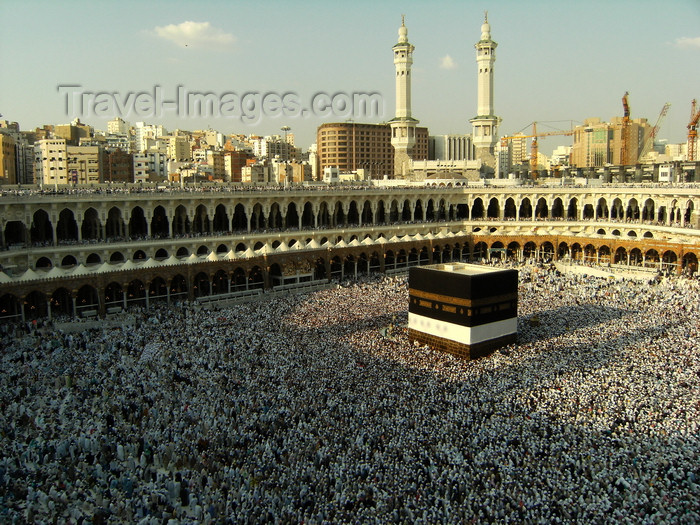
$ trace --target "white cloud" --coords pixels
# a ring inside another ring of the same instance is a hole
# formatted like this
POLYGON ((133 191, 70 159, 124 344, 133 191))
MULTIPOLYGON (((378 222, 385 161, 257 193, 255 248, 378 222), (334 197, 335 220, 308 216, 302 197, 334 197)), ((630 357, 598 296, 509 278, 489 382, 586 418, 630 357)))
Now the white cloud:
POLYGON ((676 39, 675 43, 677 47, 682 48, 700 48, 700 37, 684 37, 676 39))
POLYGON ((236 39, 233 35, 218 28, 212 27, 209 22, 200 22, 186 21, 176 25, 174 24, 155 28, 155 34, 159 37, 171 41, 180 47, 195 47, 204 48, 225 47, 234 43, 236 39))
POLYGON ((440 59, 440 66, 438 66, 442 69, 455 69, 457 66, 455 62, 449 54, 447 55, 446 55, 440 59))

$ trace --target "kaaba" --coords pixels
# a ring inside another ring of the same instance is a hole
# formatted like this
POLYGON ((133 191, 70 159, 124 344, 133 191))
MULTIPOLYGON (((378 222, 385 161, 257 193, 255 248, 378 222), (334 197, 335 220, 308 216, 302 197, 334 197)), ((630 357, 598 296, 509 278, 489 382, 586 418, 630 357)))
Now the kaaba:
POLYGON ((517 335, 518 271, 510 269, 500 269, 474 264, 452 263, 412 267, 409 271, 409 302, 408 325, 409 340, 464 358, 473 359, 487 355, 498 348, 516 342, 517 335))

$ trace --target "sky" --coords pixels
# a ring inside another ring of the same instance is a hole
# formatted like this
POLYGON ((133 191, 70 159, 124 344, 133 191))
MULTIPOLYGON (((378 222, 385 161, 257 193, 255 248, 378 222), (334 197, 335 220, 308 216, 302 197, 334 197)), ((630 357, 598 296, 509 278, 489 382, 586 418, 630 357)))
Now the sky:
MULTIPOLYGON (((474 49, 486 11, 496 43, 494 112, 502 118, 501 136, 529 130, 535 120, 539 131, 565 130, 592 116, 606 121, 622 114, 622 96, 628 91, 632 118, 647 118, 653 126, 665 102, 672 103, 658 136, 672 143, 685 142, 692 98, 700 99, 700 0, 476 1, 382 2, 361 0, 350 2, 231 1, 165 2, 0 1, 0 118, 18 122, 24 131, 46 124, 68 123, 75 118, 104 130, 109 119, 119 116, 133 124, 138 121, 189 130, 213 128, 224 133, 284 134, 280 128, 288 126, 303 149, 315 142, 316 128, 324 122, 384 122, 395 116, 393 48, 403 13, 413 51, 412 115, 434 135, 472 132, 469 120, 477 114, 477 68, 474 49), (210 112, 183 103, 191 93, 209 93, 210 112), (377 102, 374 115, 353 104, 355 94, 371 94, 377 102)), ((571 138, 555 136, 540 140, 540 151, 548 154, 558 145, 571 143, 571 138)))

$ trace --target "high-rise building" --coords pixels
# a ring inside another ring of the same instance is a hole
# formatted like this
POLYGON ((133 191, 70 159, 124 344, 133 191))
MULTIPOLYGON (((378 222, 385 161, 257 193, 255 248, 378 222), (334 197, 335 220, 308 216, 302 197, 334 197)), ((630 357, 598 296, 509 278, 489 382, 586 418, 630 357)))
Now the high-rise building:
MULTIPOLYGON (((613 117, 610 122, 603 122, 598 118, 585 119, 583 125, 574 127, 573 146, 571 154, 571 165, 575 167, 601 167, 607 164, 620 165, 622 157, 622 144, 623 122, 622 117, 613 117)), ((631 119, 627 125, 629 133, 628 158, 636 161, 642 149, 645 138, 649 136, 651 128, 646 119, 631 119)))
POLYGON ((402 23, 400 28, 398 41, 393 47, 394 63, 395 67, 396 103, 395 117, 390 121, 391 133, 391 143, 394 149, 394 161, 393 172, 395 176, 406 176, 410 167, 411 159, 414 159, 414 147, 416 143, 416 128, 418 121, 411 116, 411 67, 413 62, 412 55, 415 48, 408 40, 406 27, 402 16, 402 23))
MULTIPOLYGON (((323 124, 317 128, 317 139, 318 173, 323 173, 326 167, 337 167, 342 172, 355 171, 359 169, 366 169, 371 178, 380 178, 386 175, 394 174, 394 166, 395 150, 392 144, 392 127, 388 124, 369 124, 349 122, 323 124)), ((418 127, 413 130, 415 134, 415 145, 413 149, 413 155, 416 160, 423 160, 428 158, 428 128, 418 127)))
POLYGON ((495 148, 498 136, 497 130, 500 119, 494 113, 494 63, 496 59, 495 51, 498 44, 491 37, 491 29, 486 15, 481 28, 481 39, 475 44, 478 69, 477 100, 477 116, 470 120, 473 127, 473 141, 475 148, 476 159, 481 160, 483 164, 491 169, 495 169, 495 148))
POLYGON ((0 182, 8 184, 16 184, 16 144, 14 139, 8 134, 0 133, 0 182))

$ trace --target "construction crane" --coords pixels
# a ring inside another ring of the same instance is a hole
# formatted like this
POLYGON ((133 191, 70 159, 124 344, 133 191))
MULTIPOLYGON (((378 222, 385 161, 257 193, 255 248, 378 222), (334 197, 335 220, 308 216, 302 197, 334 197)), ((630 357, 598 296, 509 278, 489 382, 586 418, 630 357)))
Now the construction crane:
POLYGON ((688 161, 695 161, 695 153, 697 138, 697 129, 700 118, 700 110, 697 109, 697 100, 693 98, 691 106, 691 116, 688 126, 688 133, 687 156, 688 161))
POLYGON ((652 129, 648 136, 638 157, 638 162, 640 162, 643 158, 650 150, 653 145, 654 139, 656 138, 662 122, 669 110, 671 104, 667 102, 663 107, 660 113, 655 125, 652 129))
POLYGON ((630 164, 630 154, 629 156, 630 144, 630 113, 629 98, 628 100, 629 93, 626 91, 622 98, 623 110, 623 115, 621 131, 621 146, 620 165, 626 165, 630 164))
POLYGON ((538 137, 542 137, 558 135, 568 136, 573 135, 573 130, 567 130, 544 132, 537 133, 537 122, 532 122, 532 133, 528 135, 518 134, 507 136, 501 138, 501 146, 506 149, 508 141, 515 139, 521 139, 532 138, 530 160, 530 169, 534 180, 537 178, 538 137))

